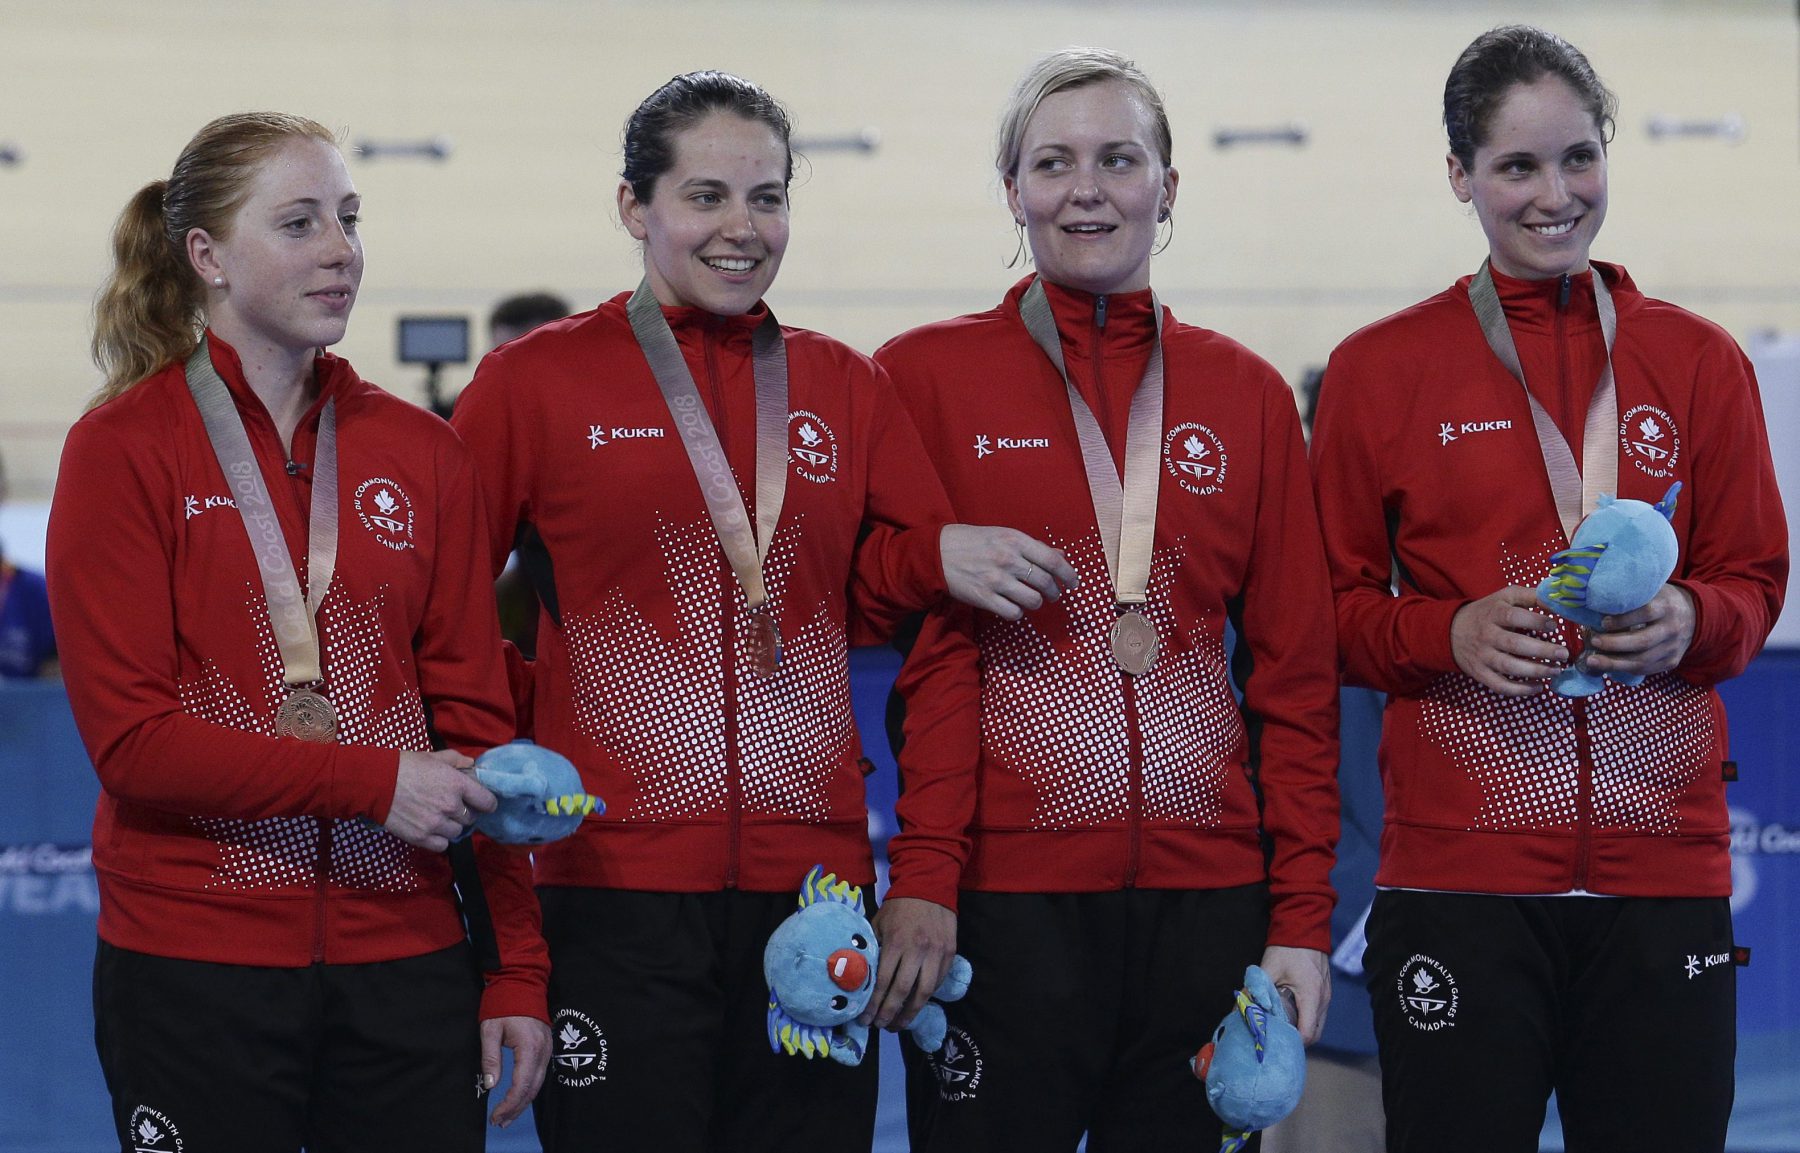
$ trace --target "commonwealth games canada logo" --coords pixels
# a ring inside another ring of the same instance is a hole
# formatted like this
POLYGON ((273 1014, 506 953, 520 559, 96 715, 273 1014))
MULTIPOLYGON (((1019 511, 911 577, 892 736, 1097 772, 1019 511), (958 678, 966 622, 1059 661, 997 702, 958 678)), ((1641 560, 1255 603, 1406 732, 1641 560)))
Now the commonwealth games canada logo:
POLYGON ((1165 467, 1183 489, 1196 495, 1211 495, 1221 490, 1225 482, 1228 460, 1222 441, 1209 427, 1195 422, 1185 422, 1170 429, 1164 438, 1163 455, 1165 467))
POLYGON ((789 417, 789 458, 795 473, 804 479, 816 484, 828 483, 835 479, 838 466, 838 451, 836 438, 829 426, 814 413, 807 410, 794 410, 789 417))
POLYGON ((984 1065, 980 1050, 970 1035, 960 1027, 950 1026, 947 1031, 942 1047, 927 1059, 937 1077, 939 1098, 947 1103, 976 1098, 982 1078, 984 1065))
POLYGON ((127 1135, 134 1153, 181 1153, 184 1144, 177 1128, 163 1113, 147 1106, 137 1106, 131 1114, 127 1126, 127 1135))
POLYGON ((1673 475, 1679 462, 1681 450, 1680 434, 1669 414, 1660 408, 1648 405, 1637 405, 1624 414, 1619 427, 1620 448, 1638 470, 1658 480, 1673 475))
POLYGON ((1460 1002, 1459 989, 1454 978, 1440 962, 1422 954, 1414 954, 1401 966, 1396 985, 1403 1013, 1409 1023, 1421 1031, 1434 1032, 1454 1025, 1460 1002))
POLYGON ((380 544, 395 551, 403 551, 414 547, 413 535, 414 513, 409 499, 397 483, 386 477, 375 477, 364 481, 354 490, 353 505, 363 526, 375 535, 380 544))
POLYGON ((554 1045, 551 1063, 557 1082, 565 1088, 584 1088, 604 1079, 608 1062, 608 1044, 600 1028, 590 1017, 576 1010, 565 1008, 557 1011, 554 1020, 554 1045))

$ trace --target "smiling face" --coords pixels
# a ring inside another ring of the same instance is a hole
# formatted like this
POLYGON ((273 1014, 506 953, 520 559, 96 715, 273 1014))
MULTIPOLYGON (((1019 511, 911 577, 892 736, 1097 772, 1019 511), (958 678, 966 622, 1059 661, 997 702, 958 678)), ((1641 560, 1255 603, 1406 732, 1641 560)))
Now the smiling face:
POLYGON ((1600 126, 1567 80, 1548 74, 1530 83, 1515 84, 1491 115, 1484 142, 1475 149, 1472 166, 1465 167, 1453 153, 1448 159, 1450 181, 1458 200, 1473 204, 1488 241, 1493 268, 1519 279, 1546 279, 1587 269, 1591 245, 1604 219, 1607 200, 1606 158, 1600 126))
POLYGON ((208 325, 247 358, 271 351, 291 358, 308 356, 314 350, 342 340, 363 274, 364 260, 358 225, 360 201, 338 149, 323 141, 298 136, 281 145, 259 166, 247 196, 221 236, 196 228, 188 234, 188 255, 207 290, 208 325))
POLYGON ((786 186, 789 153, 778 135, 764 123, 719 110, 675 136, 674 164, 655 180, 652 202, 639 201, 628 182, 622 182, 618 194, 619 213, 629 233, 643 243, 646 274, 658 302, 667 307, 694 307, 720 315, 742 315, 754 307, 772 285, 788 241, 789 219, 786 186))
POLYGON ((1009 206, 1023 223, 1039 274, 1053 283, 1099 295, 1148 288, 1150 259, 1161 211, 1173 205, 1178 177, 1174 169, 1164 167, 1156 140, 1154 115, 1130 84, 1111 80, 1053 92, 1042 99, 1024 129, 1015 173, 1004 178, 1009 206))

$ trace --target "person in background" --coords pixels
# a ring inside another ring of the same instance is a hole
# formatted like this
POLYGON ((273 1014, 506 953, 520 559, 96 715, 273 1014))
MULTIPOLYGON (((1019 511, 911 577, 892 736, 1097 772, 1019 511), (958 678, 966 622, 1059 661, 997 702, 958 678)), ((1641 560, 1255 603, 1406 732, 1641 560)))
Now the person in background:
POLYGON ((548 292, 534 292, 511 295, 497 302, 489 314, 490 350, 509 342, 542 325, 568 316, 572 311, 567 301, 561 296, 548 292))
POLYGON ((908 1098, 915 1150, 1074 1150, 1085 1132, 1092 1149, 1193 1149, 1218 1140, 1219 1125, 1187 1063, 1230 1008, 1249 964, 1260 963, 1285 993, 1304 1037, 1316 1038, 1327 1009, 1331 861, 1336 829, 1337 698, 1330 596, 1293 392, 1269 365, 1229 338, 1176 320, 1151 291, 1151 261, 1161 225, 1172 226, 1178 183, 1163 100, 1139 68, 1113 51, 1074 47, 1043 58, 1020 81, 1002 118, 996 168, 1035 270, 992 309, 906 332, 878 351, 964 519, 1008 525, 1060 546, 1081 577, 1077 591, 1020 620, 945 606, 929 616, 898 680, 906 707, 898 833, 889 844, 892 885, 875 922, 883 948, 869 1022, 895 1028, 910 1021, 959 950, 975 968, 969 995, 947 1007, 950 1040, 929 1061, 909 1055, 908 1098))
POLYGON ((517 543, 544 603, 531 686, 536 740, 570 757, 608 810, 535 858, 552 962, 555 1068, 534 1116, 550 1153, 591 1149, 598 1141, 665 1152, 868 1148, 878 1087, 875 1053, 858 1068, 771 1051, 762 950, 815 863, 851 884, 873 885, 861 751, 850 708, 847 650, 852 632, 927 606, 948 592, 1021 614, 1075 579, 1059 552, 1015 531, 956 525, 931 465, 884 375, 867 358, 820 334, 778 324, 766 303, 789 238, 790 124, 784 109, 756 83, 710 70, 677 76, 648 96, 627 120, 617 212, 643 253, 644 280, 591 311, 545 325, 489 353, 459 400, 453 423, 476 457, 490 527, 489 556, 497 570, 517 543))
POLYGON ((513 726, 481 543, 487 536, 468 454, 443 422, 369 384, 326 348, 343 339, 364 271, 359 197, 332 133, 312 120, 276 113, 240 113, 209 122, 183 149, 171 174, 134 194, 114 231, 114 267, 97 303, 94 351, 107 381, 65 444, 47 533, 50 592, 73 715, 102 785, 92 845, 101 898, 94 990, 96 1042, 123 1148, 214 1150, 482 1149, 484 1094, 498 1081, 503 1046, 514 1050, 513 1086, 492 1116, 510 1123, 531 1101, 548 1060, 547 961, 525 855, 477 838, 457 891, 446 851, 496 799, 467 772, 471 754, 511 738, 513 726))
MULTIPOLYGON (((58 672, 57 650, 45 579, 42 574, 19 566, 4 555, 4 542, 0 540, 0 679, 28 679, 53 676, 58 672)), ((0 458, 0 504, 4 504, 8 494, 4 461, 0 458)))
POLYGON ((1331 566, 1345 681, 1388 693, 1380 748, 1385 820, 1365 962, 1379 1048, 1389 1150, 1517 1153, 1536 1149, 1549 1095, 1556 1092, 1568 1150, 1721 1151, 1734 1092, 1735 1009, 1725 719, 1716 684, 1741 672, 1759 650, 1780 609, 1788 564, 1786 528, 1752 365, 1719 326, 1641 292, 1623 268, 1590 260, 1605 214, 1616 102, 1581 51, 1542 29, 1509 25, 1478 36, 1454 64, 1443 92, 1450 189, 1479 219, 1488 251, 1475 275, 1346 339, 1328 361, 1313 444, 1316 491, 1331 566), (1649 604, 1581 631, 1540 608, 1534 589, 1602 493, 1656 503, 1677 483, 1678 568, 1649 604), (1585 648, 1594 672, 1647 677, 1575 699, 1547 691, 1547 679, 1585 648))

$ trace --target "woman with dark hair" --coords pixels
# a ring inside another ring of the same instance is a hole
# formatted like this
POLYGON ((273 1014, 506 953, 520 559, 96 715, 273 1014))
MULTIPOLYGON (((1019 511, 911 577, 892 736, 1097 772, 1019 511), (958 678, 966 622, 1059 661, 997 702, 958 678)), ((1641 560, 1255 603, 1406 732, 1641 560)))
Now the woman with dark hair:
POLYGON ((508 1123, 530 1103, 548 1058, 545 957, 526 857, 478 838, 459 899, 446 850, 495 799, 466 772, 470 754, 510 739, 513 724, 480 541, 486 537, 468 456, 444 423, 376 389, 325 349, 343 337, 363 272, 359 198, 331 133, 313 121, 279 114, 240 114, 212 121, 185 147, 170 177, 143 187, 119 218, 114 269, 97 305, 94 351, 107 383, 66 442, 49 527, 47 573, 72 710, 102 784, 93 843, 102 901, 94 989, 97 1046, 123 1148, 214 1150, 482 1149, 482 1093, 498 1079, 501 1045, 515 1049, 514 1086, 493 1116, 508 1123), (494 945, 480 961, 465 938, 465 920, 494 945))
POLYGON ((1230 1007, 1248 964, 1260 963, 1287 993, 1302 1033, 1315 1038, 1326 1010, 1329 883, 1336 818, 1336 693, 1330 599, 1293 393, 1269 365, 1225 336, 1175 320, 1149 287, 1159 228, 1172 220, 1178 183, 1169 126, 1159 93, 1133 63, 1106 49, 1068 49, 1043 58, 1021 81, 1002 120, 996 170, 1036 269, 993 309, 906 332, 876 354, 918 424, 961 517, 1010 525, 1061 546, 1082 577, 1078 591, 1021 621, 947 608, 929 617, 899 680, 907 705, 899 834, 889 843, 893 883, 876 923, 884 947, 871 1022, 895 1027, 909 1022, 957 950, 975 966, 969 996, 947 1007, 951 1041, 908 1071, 914 1148, 1074 1150, 1085 1131, 1092 1150, 1196 1148, 1219 1128, 1187 1063, 1230 1007), (982 387, 969 387, 969 365, 982 365, 982 387))
POLYGON ((1057 552, 1013 531, 952 526, 948 501, 885 377, 868 359, 817 333, 780 326, 763 301, 787 248, 792 161, 786 112, 756 84, 718 71, 679 75, 647 98, 626 123, 618 215, 644 252, 644 282, 591 311, 544 326, 489 354, 459 401, 454 420, 481 464, 496 569, 515 545, 544 602, 531 688, 537 740, 570 756, 608 812, 536 857, 552 957, 553 1075, 535 1115, 548 1150, 590 1149, 600 1133, 623 1149, 863 1149, 871 1140, 877 1086, 874 1053, 858 1068, 770 1052, 762 949, 815 863, 854 885, 873 885, 860 749, 849 706, 847 645, 949 591, 1017 614, 1054 596, 1073 576, 1057 552))
POLYGON ((1569 1150, 1722 1150, 1733 1093, 1735 1010, 1723 709, 1714 685, 1740 672, 1758 651, 1780 609, 1787 563, 1785 524, 1752 367, 1725 331, 1641 292, 1622 267, 1589 261, 1605 211, 1614 101, 1580 51, 1545 31, 1515 25, 1479 36, 1454 65, 1444 92, 1450 187, 1476 214, 1488 241, 1488 260, 1448 290, 1350 336, 1332 356, 1321 393, 1314 445, 1317 494, 1332 570, 1345 679, 1388 693, 1381 753, 1386 821, 1367 954, 1391 1150, 1532 1151, 1554 1090, 1569 1150), (1647 606, 1580 631, 1541 610, 1533 590, 1602 492, 1657 503, 1677 481, 1678 569, 1647 606), (1546 679, 1586 647, 1592 672, 1648 678, 1577 699, 1546 692, 1546 679))

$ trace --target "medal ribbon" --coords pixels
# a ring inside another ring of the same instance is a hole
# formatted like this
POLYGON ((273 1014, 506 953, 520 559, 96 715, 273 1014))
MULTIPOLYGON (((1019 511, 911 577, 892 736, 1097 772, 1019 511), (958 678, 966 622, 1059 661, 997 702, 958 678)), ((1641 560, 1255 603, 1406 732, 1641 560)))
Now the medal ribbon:
POLYGON ((633 331, 674 420, 707 505, 716 536, 753 612, 762 609, 768 600, 762 569, 779 519, 787 476, 788 367, 784 339, 774 315, 768 312, 753 334, 753 373, 756 408, 756 522, 753 530, 724 450, 673 333, 646 278, 628 301, 627 313, 633 331))
POLYGON ((322 680, 321 656, 315 616, 333 578, 338 538, 338 483, 334 400, 328 398, 322 408, 314 460, 308 536, 307 594, 302 598, 284 535, 246 430, 229 391, 211 362, 208 341, 203 337, 185 364, 187 382, 255 553, 286 684, 298 687, 322 680))
POLYGON ((1598 267, 1592 277, 1607 357, 1589 405, 1583 433, 1583 464, 1578 470, 1565 438, 1545 408, 1526 385, 1522 366, 1486 259, 1468 287, 1470 300, 1490 348, 1525 391, 1565 538, 1571 542, 1581 518, 1597 506, 1599 494, 1616 492, 1618 464, 1615 442, 1618 413, 1612 355, 1617 333, 1616 309, 1598 267))
POLYGON ((1032 338, 1058 371, 1066 388, 1082 452, 1085 471, 1117 604, 1138 606, 1146 603, 1159 485, 1159 463, 1163 405, 1162 307, 1153 292, 1152 303, 1157 337, 1142 378, 1133 394, 1127 432, 1123 483, 1097 419, 1068 376, 1059 335, 1041 277, 1028 288, 1020 302, 1020 315, 1032 338))

